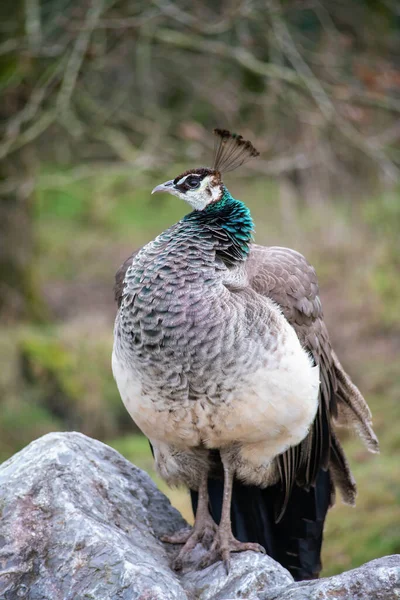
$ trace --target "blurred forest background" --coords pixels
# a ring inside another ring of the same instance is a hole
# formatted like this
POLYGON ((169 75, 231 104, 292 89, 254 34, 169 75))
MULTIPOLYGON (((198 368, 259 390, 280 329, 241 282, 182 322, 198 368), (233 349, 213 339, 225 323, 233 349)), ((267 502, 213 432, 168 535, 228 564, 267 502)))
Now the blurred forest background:
MULTIPOLYGON (((131 251, 149 240, 189 211, 174 197, 151 199, 150 189, 187 168, 210 163, 213 144, 212 127, 227 127, 249 137, 261 153, 261 158, 227 179, 232 194, 250 205, 256 225, 257 242, 291 246, 305 254, 317 269, 326 319, 339 357, 370 403, 381 444, 381 456, 369 456, 355 439, 344 440, 360 490, 356 510, 338 503, 329 515, 324 552, 325 574, 338 572, 382 555, 400 552, 400 473, 399 469, 400 369, 400 4, 394 0, 219 0, 2 0, 0 7, 0 122, 0 459, 5 459, 39 435, 54 430, 78 430, 109 443, 152 474, 152 460, 145 440, 138 435, 121 402, 110 369, 114 307, 112 290, 114 273, 131 251)), ((189 517, 187 494, 180 490, 167 493, 189 517)))

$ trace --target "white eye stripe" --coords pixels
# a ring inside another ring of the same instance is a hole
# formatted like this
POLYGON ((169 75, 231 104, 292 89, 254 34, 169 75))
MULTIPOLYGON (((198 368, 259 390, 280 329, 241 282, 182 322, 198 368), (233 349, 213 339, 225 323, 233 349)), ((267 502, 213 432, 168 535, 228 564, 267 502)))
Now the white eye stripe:
POLYGON ((188 174, 181 178, 175 185, 178 186, 182 185, 186 180, 189 177, 193 177, 191 176, 198 177, 198 174, 191 173, 193 174, 188 174))

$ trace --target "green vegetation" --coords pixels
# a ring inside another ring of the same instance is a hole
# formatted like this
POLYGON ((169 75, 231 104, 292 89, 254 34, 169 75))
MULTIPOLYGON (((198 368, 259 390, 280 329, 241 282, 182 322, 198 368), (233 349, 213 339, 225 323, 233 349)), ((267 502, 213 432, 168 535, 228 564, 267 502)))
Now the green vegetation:
MULTIPOLYGON (((187 519, 191 518, 188 494, 184 489, 169 490, 155 473, 148 443, 135 429, 121 401, 111 373, 110 360, 115 309, 112 294, 113 276, 120 263, 136 248, 147 241, 187 212, 187 207, 172 197, 151 198, 150 191, 153 186, 182 169, 178 166, 166 174, 134 175, 127 170, 103 171, 76 179, 73 172, 46 169, 37 181, 34 209, 34 224, 37 235, 36 266, 39 284, 49 307, 50 317, 48 324, 17 323, 0 331, 1 370, 0 458, 5 459, 33 439, 49 431, 76 429, 110 443, 130 460, 150 473, 187 519)), ((283 211, 279 186, 261 179, 239 180, 232 178, 227 182, 234 195, 248 202, 257 226, 256 240, 262 243, 289 245, 304 253, 317 268, 322 288, 322 299, 333 342, 343 362, 370 402, 381 443, 381 456, 367 455, 358 439, 344 439, 359 489, 357 509, 344 506, 339 499, 328 520, 324 553, 325 575, 355 566, 375 557, 400 551, 400 475, 396 459, 400 446, 400 437, 397 424, 400 418, 398 357, 400 329, 398 316, 399 280, 399 199, 395 192, 352 204, 344 200, 312 207, 295 203, 283 211)))

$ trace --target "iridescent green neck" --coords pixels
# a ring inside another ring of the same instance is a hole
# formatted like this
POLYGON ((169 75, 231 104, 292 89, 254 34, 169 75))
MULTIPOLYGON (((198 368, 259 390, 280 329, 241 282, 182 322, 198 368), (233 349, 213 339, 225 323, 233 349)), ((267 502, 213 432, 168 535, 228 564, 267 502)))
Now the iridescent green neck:
POLYGON ((222 198, 216 202, 209 205, 202 211, 194 211, 182 219, 193 224, 197 223, 208 232, 212 233, 216 243, 216 254, 229 266, 234 265, 237 261, 241 261, 245 260, 249 252, 249 248, 252 238, 252 234, 254 227, 250 212, 247 206, 242 202, 233 198, 228 190, 224 186, 222 198))

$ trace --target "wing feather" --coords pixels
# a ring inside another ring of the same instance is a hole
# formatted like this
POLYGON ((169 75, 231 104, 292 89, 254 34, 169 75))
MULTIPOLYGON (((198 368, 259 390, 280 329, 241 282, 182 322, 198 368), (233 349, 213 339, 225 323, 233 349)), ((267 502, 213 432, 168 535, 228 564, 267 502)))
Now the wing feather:
POLYGON ((280 516, 283 512, 290 492, 295 482, 307 489, 314 485, 320 469, 330 470, 334 482, 340 490, 344 500, 349 503, 354 503, 356 491, 355 483, 343 451, 334 431, 334 424, 353 427, 364 441, 368 449, 374 452, 378 452, 378 442, 371 426, 371 415, 364 398, 345 372, 332 349, 324 320, 317 279, 315 271, 302 255, 294 250, 278 247, 264 247, 253 244, 246 266, 250 284, 255 291, 274 300, 281 308, 284 315, 295 330, 302 345, 310 354, 320 369, 320 379, 319 408, 314 422, 306 439, 298 446, 278 458, 278 468, 283 486, 284 496, 280 516))

